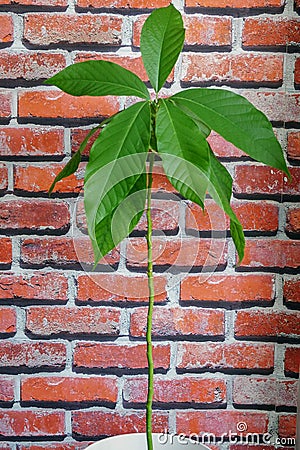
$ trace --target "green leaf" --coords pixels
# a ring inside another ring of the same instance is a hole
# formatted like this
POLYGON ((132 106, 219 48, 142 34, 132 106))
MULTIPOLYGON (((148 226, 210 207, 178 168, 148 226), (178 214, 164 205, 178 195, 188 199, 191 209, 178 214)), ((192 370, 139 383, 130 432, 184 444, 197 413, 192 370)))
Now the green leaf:
POLYGON ((97 61, 87 61, 71 65, 61 71, 52 77, 45 81, 45 84, 54 85, 65 92, 74 96, 104 96, 108 95, 125 96, 136 96, 145 99, 149 99, 149 93, 143 81, 136 75, 130 71, 112 62, 101 60, 97 61))
POLYGON ((90 153, 90 159, 86 169, 85 178, 85 195, 84 200, 88 229, 94 248, 96 261, 107 253, 108 245, 103 238, 99 239, 99 231, 101 227, 109 228, 116 209, 132 191, 138 180, 144 172, 150 141, 150 106, 148 102, 139 102, 126 109, 113 118, 94 143, 90 153))
POLYGON ((232 179, 226 168, 222 165, 210 149, 210 181, 208 191, 211 196, 230 218, 230 229, 233 240, 238 253, 239 261, 240 263, 244 256, 245 240, 242 226, 232 209, 230 203, 232 191, 232 179))
POLYGON ((167 7, 154 10, 144 23, 141 34, 140 47, 143 60, 150 82, 157 93, 160 90, 175 64, 182 49, 184 42, 184 38, 185 32, 181 15, 179 11, 171 4, 167 7))
POLYGON ((212 129, 256 160, 278 169, 282 170, 289 175, 289 172, 280 145, 275 136, 271 124, 264 114, 253 106, 248 100, 241 96, 227 90, 217 89, 199 88, 201 89, 189 89, 174 95, 171 98, 178 107, 182 108, 186 111, 189 110, 192 116, 197 116, 207 127, 212 129))
POLYGON ((156 130, 158 151, 162 159, 163 166, 166 174, 172 184, 184 197, 197 203, 202 207, 204 206, 204 200, 208 184, 209 174, 209 150, 207 142, 192 119, 166 99, 160 101, 156 123, 156 130))

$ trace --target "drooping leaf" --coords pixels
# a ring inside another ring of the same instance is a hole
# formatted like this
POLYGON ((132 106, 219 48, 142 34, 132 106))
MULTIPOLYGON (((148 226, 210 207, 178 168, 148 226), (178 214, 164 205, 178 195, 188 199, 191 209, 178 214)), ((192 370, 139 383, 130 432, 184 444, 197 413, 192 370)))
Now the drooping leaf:
POLYGON ((184 197, 197 203, 202 207, 204 206, 204 200, 208 184, 209 174, 209 150, 207 142, 192 119, 168 100, 161 100, 157 116, 156 127, 157 143, 158 151, 162 159, 163 167, 168 178, 173 185, 184 197))
POLYGON ((189 110, 192 116, 196 115, 206 126, 214 130, 230 142, 256 160, 278 169, 280 169, 289 174, 281 147, 274 134, 271 124, 264 114, 253 106, 248 100, 241 96, 232 92, 221 89, 197 88, 183 91, 171 97, 177 106, 184 109, 185 111, 189 110))
POLYGON ((45 84, 54 85, 65 92, 74 96, 104 96, 108 95, 127 96, 136 96, 145 99, 149 99, 149 93, 144 83, 137 75, 113 62, 101 60, 95 60, 93 61, 87 61, 74 64, 67 67, 52 77, 45 81, 45 84))
POLYGON ((94 143, 90 153, 90 159, 86 169, 85 178, 85 193, 84 200, 89 234, 92 240, 94 249, 99 249, 95 257, 99 260, 99 255, 106 256, 108 246, 103 238, 99 239, 99 227, 110 227, 112 218, 115 210, 129 195, 144 171, 150 140, 150 106, 148 102, 139 102, 126 109, 113 118, 94 143))
POLYGON ((208 187, 208 191, 211 196, 230 218, 230 229, 232 238, 238 253, 239 261, 240 263, 244 256, 245 240, 242 226, 232 209, 230 203, 232 191, 232 178, 227 170, 219 161, 210 149, 210 182, 208 187))
POLYGON ((177 9, 171 4, 167 7, 154 10, 144 23, 141 34, 140 47, 143 60, 150 82, 156 92, 160 90, 173 68, 183 47, 185 32, 181 15, 177 9))

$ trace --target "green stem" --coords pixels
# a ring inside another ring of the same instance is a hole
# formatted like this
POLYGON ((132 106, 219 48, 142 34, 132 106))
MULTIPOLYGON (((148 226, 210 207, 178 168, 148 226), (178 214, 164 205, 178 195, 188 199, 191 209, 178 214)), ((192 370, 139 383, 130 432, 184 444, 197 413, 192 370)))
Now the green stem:
POLYGON ((153 450, 152 431, 152 409, 154 377, 154 368, 152 350, 152 320, 154 301, 154 288, 153 271, 152 248, 152 229, 151 206, 151 201, 152 175, 154 160, 154 153, 150 153, 148 178, 147 185, 147 207, 146 211, 147 219, 147 244, 148 256, 147 271, 149 295, 149 299, 147 321, 147 331, 146 335, 147 345, 148 375, 148 391, 146 409, 146 426, 147 446, 148 450, 153 450))

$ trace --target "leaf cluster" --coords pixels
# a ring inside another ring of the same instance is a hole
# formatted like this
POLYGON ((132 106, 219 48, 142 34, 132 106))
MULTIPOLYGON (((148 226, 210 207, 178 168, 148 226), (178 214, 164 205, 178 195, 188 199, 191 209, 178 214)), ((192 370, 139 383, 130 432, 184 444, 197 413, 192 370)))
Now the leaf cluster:
POLYGON ((78 150, 53 182, 50 193, 59 180, 77 171, 83 150, 92 134, 102 127, 101 132, 93 144, 86 170, 84 199, 89 233, 93 246, 96 263, 119 243, 135 228, 145 208, 147 184, 146 162, 149 151, 159 154, 166 175, 177 191, 184 197, 204 207, 204 200, 207 192, 230 218, 230 229, 240 262, 243 258, 245 241, 242 227, 230 204, 232 192, 232 177, 215 156, 207 140, 212 129, 257 161, 282 170, 289 175, 281 147, 266 116, 243 97, 228 90, 203 88, 188 89, 166 98, 159 98, 159 93, 175 65, 183 47, 185 32, 181 15, 171 3, 168 7, 155 10, 146 20, 141 33, 140 49, 145 68, 155 95, 153 101, 143 81, 135 74, 114 63, 102 60, 82 62, 69 66, 48 80, 46 84, 54 85, 74 96, 102 96, 109 95, 138 97, 142 100, 111 117, 90 131, 78 150))

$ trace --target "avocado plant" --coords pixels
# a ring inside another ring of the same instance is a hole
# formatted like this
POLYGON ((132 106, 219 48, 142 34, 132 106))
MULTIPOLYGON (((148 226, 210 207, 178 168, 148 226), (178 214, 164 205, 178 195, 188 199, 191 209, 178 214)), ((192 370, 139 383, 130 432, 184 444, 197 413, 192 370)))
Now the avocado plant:
POLYGON ((115 63, 99 60, 76 63, 64 69, 44 83, 56 86, 65 92, 74 96, 133 96, 131 105, 102 122, 90 131, 78 150, 54 180, 49 190, 51 194, 56 183, 76 171, 81 160, 81 156, 91 136, 101 128, 101 132, 92 145, 84 179, 84 201, 88 230, 94 252, 95 264, 133 231, 146 208, 148 261, 147 273, 149 292, 147 328, 148 392, 146 410, 146 432, 148 449, 152 450, 152 407, 154 374, 151 337, 154 291, 152 247, 151 194, 153 167, 156 158, 160 158, 165 174, 173 186, 184 198, 196 203, 203 209, 207 192, 230 218, 230 233, 236 248, 239 262, 243 259, 245 243, 243 228, 231 207, 232 183, 231 175, 214 154, 207 140, 208 134, 213 130, 257 161, 281 170, 290 176, 280 145, 275 136, 271 124, 262 112, 256 109, 247 99, 228 90, 214 88, 196 88, 186 89, 167 98, 159 94, 174 66, 183 47, 185 35, 182 17, 178 10, 171 4, 167 7, 154 10, 143 25, 140 41, 141 56, 151 85, 150 91, 138 76, 115 63))

